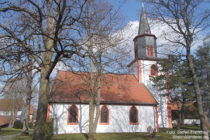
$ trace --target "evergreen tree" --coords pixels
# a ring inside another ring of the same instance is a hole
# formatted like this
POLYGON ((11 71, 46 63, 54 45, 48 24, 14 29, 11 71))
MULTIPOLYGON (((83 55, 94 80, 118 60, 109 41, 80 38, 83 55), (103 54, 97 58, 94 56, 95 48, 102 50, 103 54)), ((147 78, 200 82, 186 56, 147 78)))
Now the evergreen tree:
POLYGON ((208 112, 210 114, 209 110, 210 106, 210 84, 209 86, 210 80, 210 46, 203 46, 205 47, 201 47, 198 51, 197 49, 196 56, 197 56, 196 59, 195 64, 196 62, 196 71, 199 79, 199 83, 200 85, 201 91, 203 98, 203 105, 205 113, 205 117, 206 121, 208 121, 207 116, 208 112))
POLYGON ((187 107, 186 109, 185 105, 188 101, 189 102, 195 101, 195 97, 194 88, 192 82, 192 75, 191 71, 190 71, 186 60, 182 57, 169 56, 169 59, 165 59, 164 61, 160 61, 159 64, 161 67, 159 76, 153 77, 151 77, 152 81, 154 82, 154 86, 158 87, 160 91, 161 90, 166 90, 169 92, 164 96, 170 96, 171 101, 172 103, 177 105, 178 107, 178 111, 172 113, 175 115, 174 118, 178 119, 178 124, 177 128, 179 129, 182 124, 183 126, 185 116, 189 116, 190 115, 184 112, 189 112, 187 107))
MULTIPOLYGON (((151 77, 152 81, 154 82, 154 86, 158 87, 160 91, 161 90, 168 90, 168 94, 165 95, 170 96, 171 102, 176 104, 179 103, 182 105, 178 107, 178 112, 175 113, 175 118, 178 118, 178 128, 182 125, 185 117, 191 118, 192 116, 197 119, 197 109, 191 110, 187 107, 184 105, 188 102, 194 102, 196 101, 195 96, 195 92, 192 81, 192 74, 187 63, 188 63, 184 57, 170 56, 169 55, 169 59, 165 59, 164 61, 160 61, 159 64, 161 67, 160 71, 160 75, 155 77, 151 77)), ((206 121, 208 121, 208 117, 207 116, 209 112, 210 104, 210 84, 209 86, 210 80, 210 47, 206 46, 207 47, 200 47, 199 51, 198 49, 194 58, 194 59, 196 66, 196 72, 198 76, 201 89, 201 91, 203 98, 203 105, 205 112, 205 117, 206 121)), ((192 107, 195 104, 191 104, 192 107)))

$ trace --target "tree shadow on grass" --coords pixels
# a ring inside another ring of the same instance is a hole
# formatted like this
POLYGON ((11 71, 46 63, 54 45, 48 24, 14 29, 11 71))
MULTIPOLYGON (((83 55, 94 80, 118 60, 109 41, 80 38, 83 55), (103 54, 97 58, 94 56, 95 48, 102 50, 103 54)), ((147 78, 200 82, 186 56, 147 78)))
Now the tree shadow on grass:
POLYGON ((88 134, 87 133, 83 133, 84 136, 87 140, 88 138, 88 134))

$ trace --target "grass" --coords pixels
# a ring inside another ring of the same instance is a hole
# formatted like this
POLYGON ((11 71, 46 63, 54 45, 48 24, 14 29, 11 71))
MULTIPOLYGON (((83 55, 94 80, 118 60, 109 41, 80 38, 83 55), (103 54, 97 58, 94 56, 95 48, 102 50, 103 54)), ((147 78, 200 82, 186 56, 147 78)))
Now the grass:
MULTIPOLYGON (((117 133, 119 134, 115 133, 110 133, 108 134, 97 134, 96 137, 97 140, 166 140, 170 138, 170 135, 165 135, 167 134, 161 135, 163 134, 156 134, 158 135, 154 138, 150 138, 144 133, 117 133)), ((87 139, 84 135, 78 134, 75 134, 71 135, 55 135, 53 138, 53 140, 87 140, 87 139)))
POLYGON ((13 134, 19 133, 23 130, 22 129, 8 128, 1 128, 0 132, 0 136, 10 135, 13 134))
MULTIPOLYGON (((96 134, 96 140, 172 140, 173 135, 177 135, 178 134, 173 134, 174 132, 176 133, 176 129, 169 129, 165 128, 160 130, 162 132, 156 133, 156 134, 155 138, 150 138, 145 134, 147 133, 112 133, 100 134, 96 134)), ((52 138, 52 140, 87 140, 87 136, 83 134, 61 134, 59 135, 54 135, 52 138)), ((15 137, 10 139, 11 140, 30 140, 33 138, 30 136, 19 136, 15 137)), ((196 131, 200 130, 199 127, 197 127, 186 126, 181 128, 181 130, 185 131, 190 130, 196 131)), ((186 139, 181 139, 184 140, 188 140, 186 139)), ((178 133, 179 137, 180 135, 178 133)), ((16 131, 17 133, 17 130, 16 131)))
MULTIPOLYGON (((107 134, 107 133, 105 134, 96 134, 96 140, 168 140, 172 137, 168 134, 164 133, 158 133, 155 138, 150 138, 144 133, 111 133, 107 134)), ((60 135, 54 135, 52 139, 53 140, 87 140, 87 137, 83 134, 62 134, 60 135)), ((31 136, 20 136, 16 137, 9 140, 31 140, 31 136)))

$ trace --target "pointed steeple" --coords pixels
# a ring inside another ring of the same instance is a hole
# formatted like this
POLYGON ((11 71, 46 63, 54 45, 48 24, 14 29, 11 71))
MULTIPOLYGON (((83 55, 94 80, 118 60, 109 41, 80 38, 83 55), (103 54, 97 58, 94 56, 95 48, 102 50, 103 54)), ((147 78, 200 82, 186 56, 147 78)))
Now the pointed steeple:
POLYGON ((156 37, 155 35, 151 34, 151 32, 147 17, 144 8, 144 7, 142 4, 141 13, 139 27, 138 31, 138 35, 133 39, 134 43, 135 60, 136 59, 149 59, 157 57, 156 37))
POLYGON ((147 34, 151 34, 151 32, 148 21, 144 8, 144 6, 142 3, 141 13, 139 25, 138 35, 147 34))

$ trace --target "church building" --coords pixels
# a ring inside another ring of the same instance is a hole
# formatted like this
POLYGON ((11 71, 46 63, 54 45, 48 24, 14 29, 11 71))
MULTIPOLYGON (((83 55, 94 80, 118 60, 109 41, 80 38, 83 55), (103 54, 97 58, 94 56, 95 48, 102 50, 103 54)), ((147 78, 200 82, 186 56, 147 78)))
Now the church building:
MULTIPOLYGON (((108 73, 103 76, 101 91, 101 98, 99 118, 98 125, 96 131, 98 133, 111 133, 134 132, 147 132, 149 127, 157 131, 161 128, 172 128, 170 103, 169 98, 165 95, 168 91, 159 91, 154 87, 150 78, 152 76, 156 76, 159 74, 157 61, 159 61, 157 55, 156 36, 152 34, 144 8, 142 8, 139 26, 138 35, 133 39, 134 45, 135 58, 128 66, 131 73, 129 74, 118 74, 108 73)), ((81 72, 59 71, 57 74, 53 87, 49 101, 48 117, 53 118, 54 124, 54 134, 77 133, 87 133, 88 131, 89 108, 88 99, 89 101, 88 93, 89 87, 84 81, 85 77, 90 73, 86 72, 81 72)))

